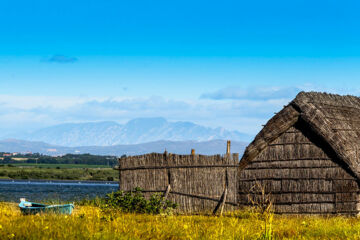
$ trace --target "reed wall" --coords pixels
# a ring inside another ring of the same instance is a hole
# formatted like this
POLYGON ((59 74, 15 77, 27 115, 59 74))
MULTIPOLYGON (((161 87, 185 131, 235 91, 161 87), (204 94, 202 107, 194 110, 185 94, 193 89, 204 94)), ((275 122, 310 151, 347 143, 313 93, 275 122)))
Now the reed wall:
POLYGON ((300 214, 332 214, 337 213, 352 214, 356 214, 360 211, 359 200, 359 188, 356 178, 338 158, 331 148, 327 143, 315 136, 306 126, 304 122, 299 121, 275 140, 273 141, 243 169, 239 169, 238 176, 238 203, 243 206, 251 204, 249 199, 256 199, 261 197, 261 191, 256 186, 260 185, 264 188, 266 193, 270 193, 270 197, 274 204, 274 209, 276 213, 300 214))
POLYGON ((232 210, 237 204, 237 170, 239 159, 239 154, 232 154, 208 156, 200 155, 179 155, 166 153, 162 154, 158 153, 153 153, 137 156, 131 156, 119 159, 119 182, 120 190, 127 191, 131 191, 136 187, 140 187, 148 194, 156 192, 165 192, 168 186, 171 185, 171 190, 167 198, 179 204, 179 211, 190 212, 196 212, 213 211, 217 205, 224 191, 225 187, 227 188, 227 197, 225 203, 225 210, 232 210))

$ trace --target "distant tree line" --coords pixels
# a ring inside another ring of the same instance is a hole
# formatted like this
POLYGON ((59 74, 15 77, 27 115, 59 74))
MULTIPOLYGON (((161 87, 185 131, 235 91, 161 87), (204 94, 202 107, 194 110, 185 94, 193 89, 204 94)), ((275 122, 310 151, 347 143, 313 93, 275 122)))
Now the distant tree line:
POLYGON ((5 156, 1 153, 0 153, 3 157, 3 160, 0 160, 0 163, 36 163, 41 164, 39 163, 50 164, 76 164, 99 165, 108 165, 112 167, 118 164, 117 157, 113 156, 105 156, 86 154, 67 154, 62 156, 58 156, 54 157, 54 156, 43 155, 38 153, 26 154, 18 154, 15 156, 5 156), (18 161, 12 159, 13 157, 18 158, 27 158, 27 160, 18 161))

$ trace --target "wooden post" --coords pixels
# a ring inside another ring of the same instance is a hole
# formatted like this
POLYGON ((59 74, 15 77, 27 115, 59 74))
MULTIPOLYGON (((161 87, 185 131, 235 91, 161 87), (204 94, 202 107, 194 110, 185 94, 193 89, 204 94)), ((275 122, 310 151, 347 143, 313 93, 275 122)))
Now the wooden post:
POLYGON ((164 197, 164 200, 166 200, 169 194, 171 189, 171 185, 169 184, 167 187, 163 197, 164 197))
POLYGON ((227 147, 226 154, 230 154, 230 150, 231 142, 229 139, 227 142, 227 147))
POLYGON ((224 191, 224 196, 222 200, 221 205, 220 216, 222 216, 224 207, 225 206, 225 202, 227 197, 228 188, 226 187, 224 191))
POLYGON ((228 174, 228 168, 226 168, 225 171, 225 182, 224 197, 221 203, 221 207, 220 216, 222 216, 223 211, 225 204, 227 196, 228 190, 229 181, 228 174))
POLYGON ((223 211, 225 204, 227 196, 228 188, 228 171, 226 168, 225 173, 225 178, 224 191, 218 203, 213 212, 213 215, 216 215, 217 212, 220 207, 220 216, 222 216, 223 211))
POLYGON ((193 155, 194 157, 195 153, 195 149, 191 149, 191 155, 193 155))
POLYGON ((170 192, 171 188, 171 178, 172 178, 170 169, 167 169, 168 181, 168 185, 165 191, 164 196, 163 195, 164 200, 166 200, 170 192))
POLYGON ((220 198, 218 203, 213 212, 213 215, 217 215, 216 214, 220 207, 221 210, 220 215, 222 215, 223 209, 226 201, 227 193, 227 187, 225 187, 224 191, 221 197, 220 198))

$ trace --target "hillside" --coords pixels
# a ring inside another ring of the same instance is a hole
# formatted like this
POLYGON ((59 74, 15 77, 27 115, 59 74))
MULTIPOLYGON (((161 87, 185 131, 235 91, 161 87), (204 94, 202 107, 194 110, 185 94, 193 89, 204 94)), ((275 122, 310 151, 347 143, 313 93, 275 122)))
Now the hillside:
POLYGON ((170 122, 163 118, 138 118, 130 121, 123 125, 115 122, 101 122, 79 123, 70 123, 62 124, 40 129, 28 134, 20 134, 8 136, 8 138, 23 139, 29 141, 38 141, 56 145, 72 147, 79 146, 108 146, 132 144, 137 144, 160 141, 209 141, 218 139, 249 142, 251 138, 247 135, 236 131, 230 131, 223 128, 212 128, 206 127, 189 122, 170 122))

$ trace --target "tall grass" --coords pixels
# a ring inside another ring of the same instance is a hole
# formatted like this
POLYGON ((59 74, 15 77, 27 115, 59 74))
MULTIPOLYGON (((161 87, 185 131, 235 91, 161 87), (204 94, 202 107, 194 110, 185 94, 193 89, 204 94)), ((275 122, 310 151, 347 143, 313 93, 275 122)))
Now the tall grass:
MULTIPOLYGON (((15 203, 0 203, 0 239, 264 239, 265 228, 264 223, 264 218, 261 214, 243 210, 232 213, 228 213, 221 217, 195 215, 197 216, 175 215, 154 215, 122 213, 118 211, 103 212, 100 208, 91 206, 77 206, 71 216, 54 214, 22 216, 15 203)), ((271 224, 271 239, 360 239, 360 220, 355 217, 345 217, 341 216, 327 217, 305 216, 284 216, 272 215, 271 224)))

